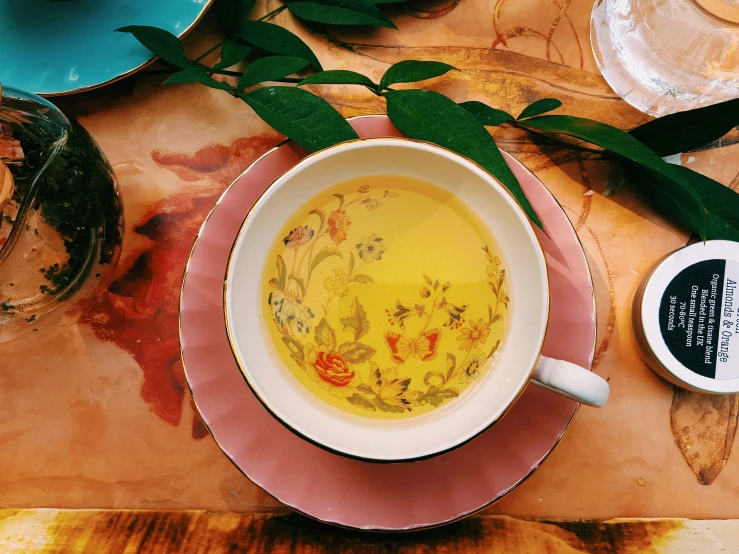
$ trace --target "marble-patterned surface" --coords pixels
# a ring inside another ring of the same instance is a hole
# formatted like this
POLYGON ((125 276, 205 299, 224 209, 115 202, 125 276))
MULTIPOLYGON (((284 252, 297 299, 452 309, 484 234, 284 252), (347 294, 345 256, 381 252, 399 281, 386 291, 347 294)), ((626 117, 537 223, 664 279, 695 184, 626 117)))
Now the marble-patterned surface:
MULTIPOLYGON (((184 381, 177 339, 177 303, 183 269, 196 231, 217 196, 251 161, 281 140, 240 101, 221 92, 194 85, 161 85, 161 77, 139 75, 95 91, 55 100, 64 110, 78 118, 100 144, 114 166, 123 195, 127 226, 122 259, 112 288, 76 328, 44 345, 32 345, 22 357, 1 364, 0 376, 0 506, 9 507, 176 509, 262 511, 278 504, 243 477, 222 454, 196 414, 184 381)), ((497 130, 499 144, 524 162, 555 194, 576 227, 591 262, 598 304, 597 373, 610 379, 613 397, 603 410, 581 409, 560 445, 536 474, 487 512, 521 516, 568 518, 653 517, 723 518, 739 514, 739 453, 730 454, 737 414, 734 397, 708 400, 693 394, 677 393, 646 368, 637 355, 630 325, 631 298, 639 280, 657 259, 688 242, 690 236, 655 213, 615 165, 577 159, 571 152, 533 143, 519 133, 497 130)), ((389 63, 409 58, 444 60, 462 71, 424 84, 460 100, 479 99, 514 112, 537 98, 554 95, 565 102, 561 112, 590 117, 628 129, 647 119, 615 96, 597 72, 589 47, 589 0, 413 0, 407 9, 390 12, 399 30, 343 31, 328 36, 304 28, 283 11, 276 20, 299 33, 313 46, 325 68, 352 68, 378 76, 389 63)), ((683 155, 683 162, 728 185, 739 186, 739 149, 735 135, 700 152, 683 155)), ((347 116, 384 111, 383 101, 346 86, 322 90, 347 116)), ((187 50, 196 55, 220 39, 212 13, 186 39, 187 50)))

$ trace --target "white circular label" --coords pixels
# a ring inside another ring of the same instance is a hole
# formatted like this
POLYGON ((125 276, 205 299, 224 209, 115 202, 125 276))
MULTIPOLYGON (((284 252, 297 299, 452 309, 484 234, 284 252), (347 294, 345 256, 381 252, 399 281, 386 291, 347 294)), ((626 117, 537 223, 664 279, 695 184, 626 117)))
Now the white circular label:
POLYGON ((739 267, 739 263, 731 260, 719 259, 707 259, 686 267, 669 282, 660 301, 658 320, 661 334, 665 344, 672 355, 686 368, 703 377, 725 380, 739 378, 739 267))

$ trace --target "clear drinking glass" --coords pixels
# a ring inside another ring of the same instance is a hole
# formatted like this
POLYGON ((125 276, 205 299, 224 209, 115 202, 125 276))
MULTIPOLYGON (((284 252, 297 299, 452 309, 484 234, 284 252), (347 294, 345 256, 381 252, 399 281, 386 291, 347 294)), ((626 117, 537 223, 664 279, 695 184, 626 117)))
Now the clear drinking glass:
POLYGON ((739 97, 739 0, 596 0, 591 19, 591 42, 596 60, 603 75, 614 91, 636 108, 653 116, 658 116, 712 104, 739 97))

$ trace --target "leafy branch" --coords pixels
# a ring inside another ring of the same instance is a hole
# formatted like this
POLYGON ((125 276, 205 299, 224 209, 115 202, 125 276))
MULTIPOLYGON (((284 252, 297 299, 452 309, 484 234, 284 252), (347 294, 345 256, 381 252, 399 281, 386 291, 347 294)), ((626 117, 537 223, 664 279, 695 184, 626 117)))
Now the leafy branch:
POLYGON ((739 240, 739 195, 721 184, 687 168, 669 164, 661 157, 694 149, 718 139, 739 124, 739 99, 659 118, 628 132, 593 120, 549 113, 561 107, 559 99, 543 98, 526 107, 518 117, 475 100, 458 104, 441 93, 422 89, 397 89, 394 85, 420 82, 442 76, 456 68, 439 61, 404 60, 389 67, 377 83, 361 73, 347 70, 323 70, 319 60, 305 42, 289 30, 267 20, 285 10, 311 25, 369 25, 396 28, 390 19, 377 6, 393 2, 385 0, 290 0, 255 21, 249 17, 256 0, 231 0, 219 4, 221 25, 227 38, 194 59, 188 58, 178 38, 166 31, 148 26, 128 26, 117 30, 130 33, 168 67, 150 73, 171 74, 165 83, 197 83, 224 91, 246 102, 269 126, 313 152, 358 137, 340 113, 323 98, 300 87, 308 85, 357 85, 386 100, 388 116, 396 127, 410 137, 439 144, 476 162, 508 188, 536 226, 543 226, 487 128, 506 125, 549 138, 573 148, 596 153, 621 163, 655 206, 705 239, 739 240), (211 67, 202 63, 203 59, 220 47, 220 61, 211 67), (239 78, 237 83, 214 79, 214 74, 239 78), (249 61, 244 72, 228 69, 249 61))

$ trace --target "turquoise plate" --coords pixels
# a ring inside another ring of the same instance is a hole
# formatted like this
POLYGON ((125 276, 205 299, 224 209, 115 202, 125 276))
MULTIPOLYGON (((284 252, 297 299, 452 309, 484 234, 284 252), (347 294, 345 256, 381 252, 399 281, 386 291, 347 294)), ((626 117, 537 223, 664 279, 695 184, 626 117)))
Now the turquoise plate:
POLYGON ((128 25, 149 25, 163 28, 180 37, 184 36, 203 15, 213 0, 0 0, 0 83, 37 94, 51 96, 78 92, 98 87, 124 77, 143 67, 153 59, 151 53, 127 33, 115 33, 114 29, 128 25))

